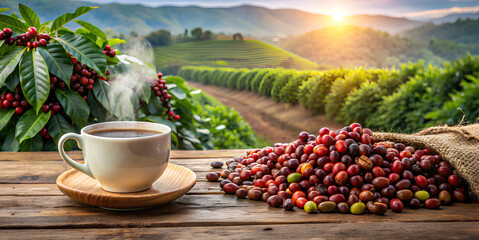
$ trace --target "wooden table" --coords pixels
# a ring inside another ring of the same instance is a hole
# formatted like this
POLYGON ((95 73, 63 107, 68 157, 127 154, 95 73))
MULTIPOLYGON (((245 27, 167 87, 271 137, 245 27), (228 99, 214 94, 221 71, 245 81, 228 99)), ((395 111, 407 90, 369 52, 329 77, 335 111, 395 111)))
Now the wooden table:
MULTIPOLYGON (((243 150, 218 150, 216 151, 173 151, 171 162, 190 168, 196 172, 198 181, 193 189, 186 195, 166 205, 147 210, 132 212, 113 212, 75 202, 62 194, 54 184, 57 176, 70 168, 56 152, 40 152, 20 153, 0 152, 0 239, 72 239, 123 238, 212 239, 220 238, 233 239, 285 239, 320 238, 329 239, 396 238, 427 239, 436 238, 479 239, 479 203, 460 204, 456 203, 451 206, 444 206, 439 210, 416 210, 406 209, 400 214, 388 212, 386 216, 379 216, 368 214, 359 216, 348 214, 306 214, 303 210, 285 211, 280 208, 269 208, 266 203, 236 198, 235 196, 223 194, 217 183, 205 182, 205 174, 212 170, 209 165, 214 160, 224 161, 243 154, 243 150)), ((77 159, 81 159, 81 152, 74 152, 69 155, 77 159)))

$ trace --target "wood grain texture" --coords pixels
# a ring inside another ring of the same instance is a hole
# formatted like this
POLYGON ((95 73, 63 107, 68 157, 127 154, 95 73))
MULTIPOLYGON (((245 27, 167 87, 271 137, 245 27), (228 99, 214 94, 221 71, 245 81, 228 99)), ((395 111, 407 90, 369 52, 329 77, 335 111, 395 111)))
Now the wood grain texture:
MULTIPOLYGON (((194 171, 198 178, 196 185, 185 195, 167 204, 146 210, 131 212, 114 212, 76 202, 61 193, 54 184, 57 176, 71 168, 61 160, 57 152, 17 153, 0 152, 0 239, 102 239, 109 238, 182 239, 186 238, 203 239, 220 238, 229 239, 314 238, 341 239, 400 238, 423 239, 451 237, 457 239, 479 239, 479 201, 466 204, 458 203, 448 206, 441 206, 440 210, 421 209, 417 210, 406 209, 400 214, 389 211, 384 217, 368 214, 358 216, 347 214, 306 214, 303 210, 285 211, 280 208, 270 208, 265 202, 239 199, 232 195, 226 195, 219 189, 218 182, 205 182, 205 173, 220 170, 210 168, 210 163, 217 160, 225 162, 233 157, 244 154, 245 150, 210 151, 172 151, 171 163, 186 167, 194 171)), ((76 159, 81 159, 81 152, 71 152, 70 156, 76 159)))
MULTIPOLYGON (((55 183, 57 177, 62 173, 72 168, 62 160, 24 160, 22 161, 0 161, 0 184, 19 183, 55 183)), ((183 166, 194 171, 197 175, 199 181, 205 181, 205 176, 207 172, 214 171, 221 171, 222 169, 214 169, 210 167, 210 163, 214 161, 220 161, 225 162, 230 159, 224 158, 211 158, 194 159, 172 159, 168 162, 183 166)), ((224 165, 223 169, 226 169, 224 165)))
POLYGON ((443 239, 447 236, 454 239, 479 239, 479 222, 462 222, 454 224, 454 234, 450 230, 450 223, 403 223, 399 225, 395 223, 386 222, 373 224, 367 223, 335 224, 292 224, 270 225, 240 226, 202 227, 134 228, 121 228, 97 229, 93 228, 81 229, 33 229, 11 230, 0 230, 0 235, 4 240, 15 239, 125 239, 139 238, 144 239, 256 239, 271 239, 277 236, 281 239, 326 239, 330 240, 341 239, 397 239, 401 236, 406 234, 410 239, 443 239))
POLYGON ((161 205, 177 199, 187 193, 196 183, 196 176, 194 172, 184 167, 169 163, 164 173, 148 190, 134 193, 114 193, 103 190, 97 181, 74 169, 68 171, 61 174, 57 179, 56 183, 59 189, 67 196, 76 201, 89 205, 107 208, 122 209, 146 208, 161 205))
MULTIPOLYGON (((65 196, 58 188, 55 184, 48 183, 46 184, 43 183, 39 184, 33 183, 28 184, 0 184, 0 196, 65 196)), ((187 194, 222 194, 224 193, 219 186, 219 183, 217 182, 197 181, 193 188, 187 194)))
POLYGON ((419 210, 406 209, 401 213, 388 212, 384 217, 371 214, 358 215, 331 213, 308 214, 297 208, 293 211, 286 211, 280 208, 269 207, 265 202, 245 199, 238 199, 232 195, 218 194, 202 195, 187 194, 165 205, 146 210, 131 212, 116 212, 105 210, 76 202, 65 196, 10 196, 0 197, 0 228, 43 228, 54 226, 60 228, 75 228, 100 227, 104 228, 115 227, 170 227, 252 225, 262 224, 309 223, 355 223, 368 222, 372 223, 385 222, 394 222, 398 223, 411 222, 452 222, 479 221, 479 203, 462 204, 456 203, 450 206, 441 206, 440 210, 419 209, 419 210))

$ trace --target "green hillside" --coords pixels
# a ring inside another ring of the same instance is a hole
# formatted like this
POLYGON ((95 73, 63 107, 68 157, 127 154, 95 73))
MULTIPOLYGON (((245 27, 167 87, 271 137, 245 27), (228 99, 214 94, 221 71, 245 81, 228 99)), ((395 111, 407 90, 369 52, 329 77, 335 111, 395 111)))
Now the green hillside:
MULTIPOLYGON (((370 28, 366 28, 354 26, 341 26, 324 28, 286 39, 280 43, 281 47, 296 54, 321 64, 330 65, 336 67, 356 67, 360 66, 377 67, 388 67, 410 61, 416 61, 423 58, 427 63, 439 64, 448 59, 435 54, 429 47, 427 42, 414 41, 384 32, 374 30, 370 28)), ((466 52, 462 52, 459 56, 466 54, 466 52)))
POLYGON ((228 40, 213 40, 209 41, 195 41, 159 47, 154 48, 155 54, 155 63, 159 69, 168 71, 167 67, 176 67, 188 65, 217 66, 240 68, 250 68, 279 67, 301 69, 320 69, 319 65, 313 62, 281 49, 256 40, 246 40, 242 41, 228 40))
MULTIPOLYGON (((262 7, 246 5, 242 6, 221 8, 209 8, 193 6, 173 6, 151 7, 135 4, 103 3, 108 1, 95 0, 97 2, 63 0, 0 0, 0 8, 5 7, 11 9, 8 13, 14 12, 18 14, 18 2, 22 3, 36 10, 42 21, 53 20, 61 12, 72 12, 79 6, 85 5, 90 6, 98 6, 99 8, 80 18, 94 24, 102 29, 109 27, 119 33, 129 34, 132 30, 142 35, 161 28, 169 30, 173 33, 183 33, 185 28, 190 29, 201 27, 215 32, 234 33, 238 32, 256 36, 291 35, 299 34, 326 26, 339 24, 329 16, 290 9, 270 9, 262 7)), ((363 26, 394 33, 422 25, 423 22, 400 18, 378 15, 357 15, 344 18, 341 23, 363 26)))
POLYGON ((479 34, 479 19, 468 19, 464 20, 458 20, 452 23, 446 23, 438 25, 432 24, 432 23, 406 31, 400 34, 411 39, 416 40, 428 41, 429 39, 434 38, 441 40, 448 40, 453 42, 457 44, 478 44, 479 34))
POLYGON ((457 57, 458 54, 450 54, 458 51, 459 53, 467 52, 474 55, 479 55, 479 19, 469 19, 463 20, 459 19, 452 23, 446 23, 438 25, 432 24, 432 23, 406 31, 402 33, 402 35, 416 41, 428 41, 431 49, 438 55, 443 56, 448 56, 457 57), (432 45, 437 45, 433 47, 432 45))

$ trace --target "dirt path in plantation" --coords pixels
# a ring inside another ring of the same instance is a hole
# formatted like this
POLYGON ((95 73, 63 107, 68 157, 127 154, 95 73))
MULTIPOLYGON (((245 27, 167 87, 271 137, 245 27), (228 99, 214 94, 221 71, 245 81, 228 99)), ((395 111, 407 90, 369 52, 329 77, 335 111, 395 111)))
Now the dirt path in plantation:
POLYGON ((205 85, 195 82, 187 82, 191 85, 214 97, 220 101, 225 105, 236 109, 241 115, 251 126, 256 133, 264 137, 273 143, 280 142, 290 142, 297 139, 299 132, 303 131, 307 131, 313 134, 317 135, 320 128, 325 127, 335 130, 344 127, 340 124, 335 123, 323 115, 314 115, 302 106, 283 103, 279 103, 270 98, 262 96, 250 91, 240 91, 209 85, 205 85))

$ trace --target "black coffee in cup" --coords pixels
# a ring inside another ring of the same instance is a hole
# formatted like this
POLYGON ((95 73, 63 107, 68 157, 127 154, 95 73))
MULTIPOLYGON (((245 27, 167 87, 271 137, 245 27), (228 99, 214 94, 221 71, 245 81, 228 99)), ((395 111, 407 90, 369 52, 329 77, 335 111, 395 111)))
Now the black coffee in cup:
POLYGON ((100 130, 87 132, 88 134, 101 137, 112 138, 129 138, 144 137, 162 134, 162 132, 153 131, 149 130, 129 129, 102 129, 100 130))

